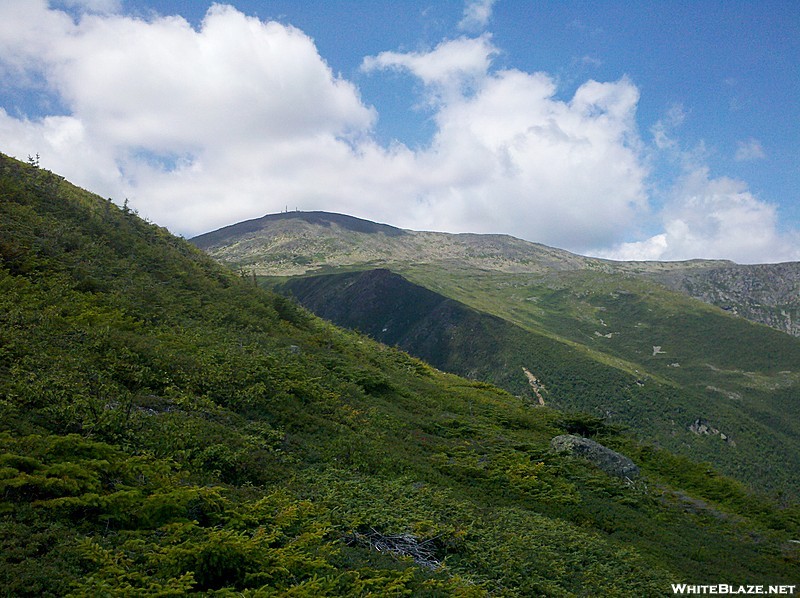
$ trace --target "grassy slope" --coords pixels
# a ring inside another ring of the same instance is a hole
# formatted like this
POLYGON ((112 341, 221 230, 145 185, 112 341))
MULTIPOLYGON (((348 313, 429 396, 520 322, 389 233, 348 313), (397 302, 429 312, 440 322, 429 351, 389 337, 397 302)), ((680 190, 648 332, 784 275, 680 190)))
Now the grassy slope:
POLYGON ((550 409, 535 409, 497 388, 441 373, 405 354, 325 324, 278 296, 255 288, 167 232, 46 172, 0 156, 0 521, 2 544, 0 583, 11 595, 171 595, 207 591, 305 595, 595 595, 668 595, 671 582, 792 583, 797 564, 798 508, 782 508, 702 466, 643 446, 589 418, 569 419, 550 409), (633 486, 609 477, 583 462, 548 452, 550 437, 568 430, 582 431, 630 454, 643 468, 644 478, 633 486), (367 548, 376 536, 406 535, 424 545, 445 566, 432 570, 367 548))
POLYGON ((467 298, 487 310, 493 305, 476 301, 482 291, 475 280, 491 281, 497 312, 509 319, 493 316, 411 283, 386 270, 289 279, 282 285, 314 312, 343 326, 358 329, 387 344, 398 346, 442 369, 499 385, 515 394, 535 399, 523 369, 532 371, 543 385, 547 403, 563 408, 585 410, 610 421, 632 426, 640 437, 651 439, 670 449, 710 461, 753 486, 776 493, 796 490, 800 447, 792 393, 797 375, 784 371, 796 358, 796 341, 786 335, 727 316, 680 295, 671 296, 644 283, 607 276, 605 289, 600 276, 592 275, 592 290, 574 274, 559 287, 534 287, 520 275, 507 276, 466 274, 461 278, 437 276, 439 287, 455 282, 478 290, 467 298), (513 310, 518 304, 538 310, 538 326, 523 327, 508 320, 531 323, 513 310), (746 365, 762 373, 737 371, 749 348, 762 347, 766 340, 770 350, 749 358, 746 365), (726 435, 698 436, 689 429, 698 419, 726 435), (655 355, 653 342, 664 343, 655 355), (529 300, 536 291, 536 303, 529 300))
MULTIPOLYGON (((674 450, 691 441, 693 454, 709 460, 757 486, 778 491, 799 487, 800 457, 800 403, 795 399, 800 382, 800 339, 746 321, 676 293, 668 292, 641 279, 585 271, 553 273, 543 276, 492 273, 454 272, 444 277, 435 268, 413 267, 399 268, 409 279, 489 314, 496 315, 531 332, 569 341, 587 349, 595 359, 667 382, 679 389, 678 411, 662 408, 658 423, 651 420, 652 411, 621 417, 623 421, 650 434, 660 428, 659 438, 674 450), (674 438, 675 431, 682 432, 698 417, 729 436, 735 443, 709 442, 720 438, 674 438)), ((580 406, 601 416, 608 407, 595 401, 582 405, 570 401, 562 406, 580 406)))

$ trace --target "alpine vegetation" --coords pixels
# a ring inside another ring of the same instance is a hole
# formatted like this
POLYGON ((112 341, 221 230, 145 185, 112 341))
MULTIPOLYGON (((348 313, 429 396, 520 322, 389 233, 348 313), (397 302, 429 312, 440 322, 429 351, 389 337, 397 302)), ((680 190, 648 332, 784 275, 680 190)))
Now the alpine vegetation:
MULTIPOLYGON (((443 372, 407 353, 319 319, 290 299, 254 285, 252 277, 217 263, 194 246, 123 207, 78 188, 43 168, 0 156, 0 586, 12 596, 384 596, 653 596, 708 583, 783 585, 797 583, 800 511, 791 498, 760 492, 702 463, 595 415, 555 409, 561 387, 532 365, 526 366, 546 388, 544 407, 486 382, 443 372), (553 451, 551 441, 566 434, 586 438, 634 464, 640 475, 619 477, 578 451, 553 451)), ((744 430, 729 431, 740 447, 747 436, 744 430)), ((663 375, 657 388, 679 388, 663 375)), ((718 436, 702 435, 702 442, 722 442, 718 436)))

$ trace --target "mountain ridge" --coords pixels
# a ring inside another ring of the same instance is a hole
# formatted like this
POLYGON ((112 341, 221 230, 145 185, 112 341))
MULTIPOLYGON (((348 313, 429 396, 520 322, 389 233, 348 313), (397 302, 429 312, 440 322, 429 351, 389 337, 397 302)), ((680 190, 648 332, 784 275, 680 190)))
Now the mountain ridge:
POLYGON ((339 214, 318 211, 272 214, 195 237, 189 240, 218 260, 238 268, 264 276, 293 276, 351 267, 386 267, 406 263, 433 263, 450 267, 502 272, 538 274, 554 271, 586 270, 644 277, 740 316, 800 337, 800 262, 747 265, 725 260, 696 259, 681 261, 616 261, 587 257, 506 235, 465 233, 443 233, 407 230, 339 214))

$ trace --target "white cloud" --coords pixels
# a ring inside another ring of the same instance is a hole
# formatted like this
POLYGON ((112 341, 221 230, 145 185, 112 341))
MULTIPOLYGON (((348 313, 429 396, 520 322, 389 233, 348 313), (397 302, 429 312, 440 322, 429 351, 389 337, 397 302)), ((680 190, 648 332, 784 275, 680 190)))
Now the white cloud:
POLYGON ((364 60, 364 69, 405 69, 426 84, 436 110, 437 132, 430 147, 417 153, 418 200, 400 224, 411 226, 425 221, 432 229, 506 233, 580 250, 611 242, 647 207, 643 183, 647 173, 640 161, 639 139, 634 118, 639 92, 627 78, 613 83, 586 82, 568 102, 556 98, 556 82, 546 74, 510 70, 489 72, 490 60, 498 52, 487 35, 444 42, 427 53, 386 53, 364 60), (602 205, 604 218, 596 217, 602 205))
POLYGON ((466 31, 480 31, 486 27, 491 19, 493 6, 496 0, 467 0, 462 20, 458 24, 459 29, 466 31))
POLYGON ((579 88, 570 102, 555 99, 556 83, 544 73, 530 74, 512 70, 489 75, 476 93, 450 102, 437 113, 438 132, 431 148, 420 159, 446 177, 447 189, 434 189, 432 198, 420 206, 435 227, 484 232, 507 232, 522 237, 582 250, 613 241, 618 232, 627 228, 645 206, 643 183, 646 173, 638 159, 634 114, 639 92, 627 79, 614 83, 588 82, 579 88), (597 216, 598 209, 603 209, 603 219, 597 216))
MULTIPOLYGON (((658 215, 663 227, 644 242, 624 244, 641 219, 651 215, 647 191, 650 159, 635 125, 640 91, 630 80, 583 83, 570 99, 559 98, 555 79, 546 74, 492 68, 499 51, 488 34, 445 41, 427 52, 386 52, 364 59, 362 70, 377 74, 386 69, 402 70, 422 82, 436 131, 428 146, 414 151, 401 144, 383 147, 371 135, 378 112, 363 103, 355 86, 332 72, 309 37, 294 27, 248 17, 230 6, 214 5, 197 29, 179 17, 135 18, 121 14, 100 14, 103 3, 82 2, 87 11, 77 20, 39 0, 6 0, 0 3, 0 75, 4 84, 50 93, 63 110, 44 117, 23 116, 17 109, 0 109, 0 150, 22 158, 39 152, 42 165, 99 194, 129 201, 142 215, 187 236, 288 207, 337 211, 415 229, 505 233, 577 251, 614 246, 618 256, 672 259, 709 255, 745 260, 792 255, 788 237, 776 234, 776 209, 754 198, 740 182, 712 178, 693 155, 686 176, 658 215)), ((673 132, 686 115, 677 105, 653 131, 658 151, 681 153, 673 132)))
POLYGON ((108 197, 123 197, 126 190, 112 152, 98 140, 90 139, 82 122, 77 118, 70 116, 50 116, 37 121, 21 120, 10 116, 0 107, 0 139, 4 140, 2 151, 23 159, 30 155, 41 153, 42 165, 58 173, 69 177, 72 182, 108 197))
POLYGON ((601 256, 616 259, 681 260, 696 258, 728 259, 741 263, 775 262, 800 260, 800 235, 793 233, 778 233, 776 207, 754 197, 743 182, 725 177, 711 178, 707 167, 697 167, 687 172, 674 190, 672 198, 665 206, 660 216, 664 231, 643 241, 621 244, 611 251, 599 252, 601 256))
POLYGON ((196 150, 212 139, 238 142, 315 134, 340 135, 369 128, 375 114, 361 104, 353 85, 335 77, 319 56, 312 41, 300 31, 274 22, 262 23, 229 7, 216 5, 211 8, 197 32, 182 18, 165 18, 150 22, 124 18, 87 18, 82 22, 79 34, 64 41, 60 49, 66 59, 54 67, 53 81, 72 108, 93 126, 103 130, 113 143, 165 150, 196 150))
POLYGON ((753 138, 743 141, 737 142, 737 148, 734 159, 739 162, 759 160, 766 158, 766 154, 760 142, 753 138))
POLYGON ((44 165, 103 195, 128 196, 142 213, 180 233, 193 234, 228 222, 228 218, 245 218, 275 209, 288 198, 269 195, 274 181, 294 175, 312 196, 316 184, 335 189, 335 180, 316 182, 312 165, 325 158, 316 148, 332 144, 348 152, 353 142, 370 131, 376 112, 362 103, 354 85, 334 75, 320 57, 312 40, 299 30, 273 22, 263 23, 226 6, 212 6, 198 31, 180 17, 157 18, 148 21, 122 16, 86 15, 77 23, 60 11, 49 10, 43 2, 8 1, 0 10, 0 61, 15 72, 41 76, 72 114, 33 120, 0 114, 5 151, 20 156, 40 152, 44 165))
POLYGON ((30 77, 38 70, 43 70, 54 58, 54 45, 72 32, 73 25, 69 16, 62 12, 48 10, 44 0, 7 0, 0 4, 0 74, 4 74, 3 81, 4 85, 30 85, 30 77))
POLYGON ((362 63, 362 71, 371 72, 387 69, 404 70, 419 78, 423 83, 440 93, 447 99, 452 99, 454 95, 458 95, 471 88, 486 76, 492 61, 498 52, 491 42, 491 35, 485 34, 476 38, 463 37, 455 40, 444 41, 431 51, 403 53, 388 51, 373 57, 366 57, 362 63))

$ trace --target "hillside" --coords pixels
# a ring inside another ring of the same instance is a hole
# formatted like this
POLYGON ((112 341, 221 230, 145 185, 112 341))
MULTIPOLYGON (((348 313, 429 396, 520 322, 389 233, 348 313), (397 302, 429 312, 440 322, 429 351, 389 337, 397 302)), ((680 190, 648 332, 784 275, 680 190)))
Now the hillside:
POLYGON ((265 276, 292 276, 310 273, 320 273, 330 268, 349 267, 382 267, 395 268, 410 264, 422 264, 496 272, 537 274, 578 270, 644 277, 740 316, 796 336, 800 335, 800 263, 741 265, 719 260, 695 260, 684 262, 616 262, 585 257, 504 235, 450 234, 404 230, 343 215, 323 212, 288 212, 239 223, 193 238, 192 242, 220 261, 265 276))
POLYGON ((626 596, 672 595, 672 583, 794 584, 797 578, 800 508, 754 492, 707 466, 644 443, 596 418, 535 406, 495 387, 443 373, 404 353, 335 327, 218 264, 186 242, 51 173, 0 155, 0 543, 0 587, 13 596, 207 595, 626 596), (568 433, 585 435, 632 458, 641 474, 630 479, 615 477, 586 459, 551 450, 551 440, 568 433))
POLYGON ((270 272, 305 306, 339 324, 369 333, 374 338, 399 346, 445 370, 499 385, 516 395, 532 397, 526 369, 550 390, 548 402, 558 407, 585 410, 612 423, 626 425, 669 449, 712 463, 756 488, 795 494, 800 485, 800 404, 795 398, 800 379, 800 343, 796 338, 754 325, 726 310, 713 308, 667 288, 681 281, 711 280, 705 287, 692 283, 692 290, 707 293, 718 282, 717 298, 730 298, 727 289, 758 289, 784 302, 792 300, 775 289, 789 284, 795 264, 755 267, 701 260, 680 263, 612 262, 592 259, 502 236, 456 235, 402 231, 340 215, 294 212, 251 221, 193 240, 216 256, 245 271, 270 272), (374 268, 377 264, 405 277, 347 275, 348 271, 374 268), (778 270, 783 274, 766 284, 746 277, 754 268, 765 276, 778 270), (312 276, 312 272, 346 272, 340 276, 312 276))
MULTIPOLYGON (((799 405, 795 399, 800 359, 800 344, 792 337, 731 317, 679 295, 661 292, 639 281, 621 281, 610 275, 593 275, 587 280, 572 279, 561 288, 534 286, 529 278, 515 283, 465 274, 457 281, 466 302, 473 297, 472 307, 413 283, 386 269, 292 278, 280 286, 315 313, 338 324, 357 329, 382 342, 402 348, 444 370, 499 385, 515 395, 561 408, 584 410, 608 422, 630 426, 637 434, 681 453, 712 462, 730 474, 764 490, 793 492, 800 482, 800 430, 796 426, 799 405), (514 294, 538 297, 532 304, 541 312, 537 320, 496 307, 520 305, 514 294), (482 305, 473 298, 489 296, 498 303, 482 305), (536 378, 535 389, 531 387, 530 376, 536 378)), ((427 284, 448 288, 446 277, 434 269, 427 284)))

